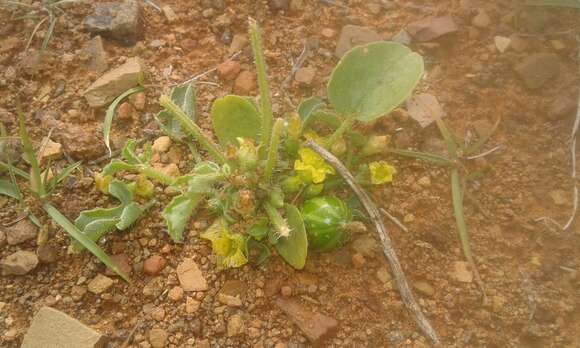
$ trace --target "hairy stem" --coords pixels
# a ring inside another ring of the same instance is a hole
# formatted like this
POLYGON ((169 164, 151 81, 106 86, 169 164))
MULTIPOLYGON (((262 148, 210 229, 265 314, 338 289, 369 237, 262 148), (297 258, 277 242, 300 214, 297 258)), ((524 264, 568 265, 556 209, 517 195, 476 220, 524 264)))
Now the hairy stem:
POLYGON ((274 124, 273 131, 269 148, 266 165, 264 173, 264 181, 268 184, 271 180, 273 170, 277 163, 278 159, 278 152, 279 148, 280 140, 282 134, 284 123, 282 119, 278 118, 274 124))
POLYGON ((171 185, 175 183, 175 178, 174 178, 159 171, 147 165, 143 165, 145 166, 138 166, 137 168, 137 172, 141 173, 150 178, 162 184, 170 186, 171 185))
POLYGON ((220 148, 210 138, 206 136, 198 126, 167 96, 160 96, 160 105, 166 109, 174 118, 178 120, 185 129, 201 144, 214 160, 221 164, 227 163, 227 161, 220 148))
POLYGON ((337 128, 330 138, 326 141, 325 146, 329 150, 341 136, 354 125, 355 121, 355 119, 351 117, 349 117, 343 121, 339 128, 337 128))
POLYGON ((249 34, 255 62, 260 93, 260 107, 262 116, 261 135, 261 159, 265 156, 268 151, 267 147, 270 142, 270 138, 272 130, 272 125, 273 119, 269 87, 266 74, 266 66, 262 47, 261 38, 258 26, 255 20, 250 19, 249 24, 249 34))

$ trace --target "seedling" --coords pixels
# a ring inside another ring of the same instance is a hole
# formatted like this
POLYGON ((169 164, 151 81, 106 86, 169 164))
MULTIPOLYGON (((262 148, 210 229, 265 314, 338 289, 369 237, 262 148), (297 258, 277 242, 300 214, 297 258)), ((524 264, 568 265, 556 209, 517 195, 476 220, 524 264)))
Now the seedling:
POLYGON ((438 128, 447 146, 448 158, 433 154, 399 149, 390 149, 390 152, 403 156, 418 159, 438 165, 440 165, 450 168, 450 174, 452 198, 452 203, 457 227, 464 255, 473 270, 476 281, 484 293, 484 286, 478 271, 476 265, 471 249, 467 227, 465 220, 463 203, 464 193, 464 188, 462 188, 462 182, 466 180, 463 172, 464 168, 463 161, 468 157, 479 151, 479 150, 489 139, 498 127, 500 120, 496 122, 488 134, 481 137, 478 141, 471 145, 467 146, 464 142, 460 142, 458 137, 452 133, 440 118, 435 119, 438 128))

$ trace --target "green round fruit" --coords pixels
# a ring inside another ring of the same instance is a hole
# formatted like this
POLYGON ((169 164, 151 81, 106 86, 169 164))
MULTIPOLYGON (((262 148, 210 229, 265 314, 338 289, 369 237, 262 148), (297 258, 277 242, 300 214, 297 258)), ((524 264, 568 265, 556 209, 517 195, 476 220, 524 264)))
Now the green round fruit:
POLYGON ((308 238, 308 243, 310 248, 318 251, 329 251, 342 245, 348 236, 344 226, 351 221, 351 214, 345 203, 336 197, 323 197, 313 198, 305 202, 302 208, 302 214, 308 238))

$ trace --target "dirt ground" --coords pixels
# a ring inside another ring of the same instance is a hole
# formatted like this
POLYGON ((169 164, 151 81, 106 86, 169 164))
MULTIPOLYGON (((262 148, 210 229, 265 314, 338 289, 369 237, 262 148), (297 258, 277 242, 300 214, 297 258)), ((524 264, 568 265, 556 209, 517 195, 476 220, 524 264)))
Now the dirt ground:
MULTIPOLYGON (((333 55, 340 30, 349 23, 371 27, 388 40, 411 22, 433 16, 453 15, 459 31, 438 40, 409 45, 424 56, 427 71, 417 90, 435 95, 443 106, 446 124, 466 138, 502 118, 498 129, 484 150, 500 145, 500 149, 480 159, 467 162, 466 170, 481 174, 467 183, 466 214, 474 254, 488 295, 485 302, 474 280, 459 281, 456 266, 464 260, 453 216, 448 172, 444 169, 390 155, 383 156, 398 169, 393 184, 372 192, 378 203, 407 225, 407 233, 385 220, 404 269, 425 312, 446 347, 580 347, 580 277, 580 235, 577 220, 567 232, 535 220, 546 216, 564 224, 572 211, 572 187, 569 139, 575 112, 554 115, 553 104, 563 99, 575 101, 578 94, 578 47, 572 29, 577 29, 577 14, 570 10, 526 8, 517 1, 442 0, 438 1, 292 1, 292 9, 274 12, 267 1, 216 1, 166 0, 180 19, 168 25, 162 13, 143 2, 143 38, 129 48, 104 38, 109 67, 115 67, 130 57, 138 56, 146 63, 146 108, 135 117, 114 122, 112 142, 117 149, 128 138, 160 135, 152 116, 160 110, 157 99, 173 85, 213 68, 228 58, 232 35, 246 33, 248 16, 257 19, 262 29, 275 112, 281 115, 306 96, 325 95, 327 80, 338 59, 333 55), (527 88, 512 67, 534 52, 556 53, 559 59, 559 75, 535 91, 527 88), (314 82, 306 88, 293 81, 286 90, 280 88, 307 41, 315 49, 303 65, 315 68, 314 82), (501 53, 495 48, 494 37, 519 34, 525 48, 501 53), (490 16, 490 24, 476 27, 472 20, 482 9, 490 16)), ((294 271, 276 256, 263 266, 218 271, 208 244, 198 234, 211 222, 203 211, 196 215, 183 245, 171 242, 159 212, 169 196, 162 196, 160 204, 128 231, 110 236, 102 245, 110 255, 127 254, 133 269, 130 284, 110 275, 115 284, 100 296, 87 291, 87 283, 106 268, 90 254, 68 255, 69 236, 47 220, 51 242, 57 253, 56 262, 41 265, 25 276, 0 276, 0 346, 18 348, 35 312, 45 304, 57 308, 112 338, 111 347, 120 347, 135 327, 130 347, 150 347, 149 331, 159 327, 168 333, 167 347, 302 347, 311 345, 302 331, 274 304, 283 287, 291 288, 291 296, 307 308, 338 320, 338 329, 319 345, 331 347, 429 347, 399 298, 373 228, 353 236, 347 246, 331 253, 311 254, 304 271, 294 271), (210 289, 173 302, 166 293, 179 284, 175 269, 186 256, 198 262, 210 289), (157 253, 169 263, 158 277, 143 274, 142 261, 157 253), (217 297, 226 288, 242 297, 241 307, 223 305, 217 297), (243 318, 244 333, 229 337, 228 326, 233 315, 243 318), (198 301, 199 309, 188 314, 185 306, 198 301), (363 262, 353 263, 353 255, 363 253, 363 262)), ((81 210, 114 203, 95 190, 91 174, 107 162, 93 162, 106 153, 100 129, 105 110, 91 110, 80 93, 100 75, 86 71, 81 51, 91 35, 83 31, 82 21, 95 5, 85 3, 68 7, 59 21, 43 60, 35 61, 41 37, 36 37, 27 53, 24 48, 36 22, 12 21, 10 11, 0 11, 0 117, 11 134, 16 134, 15 97, 22 99, 32 137, 38 143, 56 123, 65 149, 75 160, 84 159, 83 169, 57 191, 52 202, 73 221, 81 210)), ((374 131, 393 136, 393 143, 400 148, 433 149, 442 144, 435 126, 422 128, 400 111, 396 116, 373 125, 374 131)), ((197 84, 198 106, 203 126, 213 99, 233 92, 233 83, 219 79, 212 71, 197 84)), ((15 221, 19 213, 14 201, 0 197, 0 223, 15 221)), ((34 241, 18 245, 0 245, 0 258, 19 250, 35 250, 34 241)), ((183 173, 189 169, 185 149, 177 149, 178 156, 160 160, 177 163, 183 173)), ((243 70, 254 71, 248 46, 237 58, 243 70)))

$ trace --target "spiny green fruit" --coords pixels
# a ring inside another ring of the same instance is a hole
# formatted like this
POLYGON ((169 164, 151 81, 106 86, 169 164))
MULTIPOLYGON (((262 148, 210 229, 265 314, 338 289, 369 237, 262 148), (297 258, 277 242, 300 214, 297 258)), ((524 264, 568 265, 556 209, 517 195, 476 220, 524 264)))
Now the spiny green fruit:
POLYGON ((352 216, 350 211, 343 201, 335 197, 322 196, 313 198, 305 202, 302 208, 302 214, 307 232, 309 245, 311 249, 319 251, 329 251, 342 245, 345 241, 347 237, 347 233, 345 229, 346 224, 351 221, 352 216))

